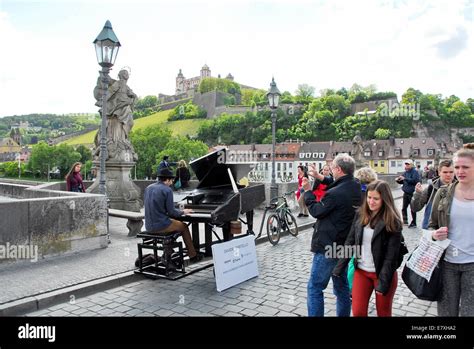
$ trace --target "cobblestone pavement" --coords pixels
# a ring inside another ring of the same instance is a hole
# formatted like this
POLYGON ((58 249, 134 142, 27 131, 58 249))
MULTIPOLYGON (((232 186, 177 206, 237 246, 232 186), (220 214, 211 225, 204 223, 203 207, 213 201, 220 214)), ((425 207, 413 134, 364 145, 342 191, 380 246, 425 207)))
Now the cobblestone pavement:
MULTIPOLYGON (((257 246, 257 253, 260 275, 254 278, 222 292, 217 292, 212 267, 175 281, 146 279, 102 292, 67 303, 60 304, 28 314, 26 316, 306 316, 306 287, 309 276, 312 256, 309 250, 312 229, 307 229, 296 238, 289 236, 284 237, 276 247, 266 243, 257 246)), ((418 300, 405 286, 399 274, 399 282, 393 305, 393 316, 437 316, 435 303, 418 300)), ((332 292, 332 283, 330 282, 325 292, 326 302, 326 316, 335 316, 335 298, 332 292)), ((415 247, 420 235, 420 230, 405 228, 403 232, 410 251, 415 247)), ((369 312, 370 316, 376 316, 374 300, 372 298, 369 312)), ((422 221, 422 211, 418 216, 418 222, 422 221)), ((401 200, 397 200, 397 204, 401 206, 401 200)))
MULTIPOLYGON (((13 262, 1 262, 0 268, 0 305, 10 302, 80 284, 99 279, 132 271, 137 254, 137 245, 138 239, 128 237, 127 220, 122 218, 110 217, 109 228, 111 242, 107 248, 48 258, 33 263, 29 260, 13 262)), ((256 211, 254 219, 254 230, 258 233, 262 216, 262 211, 256 211)), ((298 219, 299 224, 309 224, 315 220, 311 218, 298 219)), ((203 231, 200 240, 204 241, 203 231)), ((266 238, 265 229, 262 236, 266 238)))

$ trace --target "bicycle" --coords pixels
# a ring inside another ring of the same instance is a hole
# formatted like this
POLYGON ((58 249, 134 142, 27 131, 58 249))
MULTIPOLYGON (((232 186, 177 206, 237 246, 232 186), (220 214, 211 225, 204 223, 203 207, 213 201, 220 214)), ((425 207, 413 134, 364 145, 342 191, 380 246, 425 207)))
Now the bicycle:
POLYGON ((270 200, 270 205, 265 206, 264 214, 262 220, 259 232, 255 239, 256 241, 261 236, 267 212, 270 210, 275 211, 269 215, 266 221, 267 231, 267 236, 269 241, 273 246, 279 243, 281 232, 286 232, 296 237, 298 234, 298 226, 295 218, 291 212, 286 197, 294 192, 292 191, 276 197, 270 200), (278 203, 278 199, 282 199, 282 203, 278 203))

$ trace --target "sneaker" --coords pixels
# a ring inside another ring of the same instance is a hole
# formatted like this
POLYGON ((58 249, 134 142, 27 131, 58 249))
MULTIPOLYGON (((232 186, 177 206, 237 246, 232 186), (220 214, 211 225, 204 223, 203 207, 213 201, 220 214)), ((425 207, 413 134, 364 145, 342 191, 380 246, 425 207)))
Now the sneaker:
POLYGON ((190 263, 196 263, 202 260, 204 256, 203 254, 198 252, 196 256, 190 258, 190 263))
POLYGON ((303 213, 299 213, 297 217, 302 217, 305 215, 303 213))
POLYGON ((408 228, 416 228, 417 226, 415 222, 412 222, 409 226, 408 228))
POLYGON ((305 217, 309 217, 309 215, 307 214, 302 215, 305 217))

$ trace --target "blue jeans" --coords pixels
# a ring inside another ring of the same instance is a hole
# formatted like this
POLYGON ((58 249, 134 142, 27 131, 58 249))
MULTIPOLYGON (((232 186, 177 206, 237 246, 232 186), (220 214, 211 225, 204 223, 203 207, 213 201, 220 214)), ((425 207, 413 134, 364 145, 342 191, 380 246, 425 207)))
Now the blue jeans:
POLYGON ((314 253, 312 267, 307 290, 308 295, 307 300, 308 312, 308 316, 313 316, 324 317, 324 297, 323 292, 326 288, 331 277, 333 282, 333 292, 337 298, 336 307, 336 315, 342 317, 349 317, 351 310, 351 303, 350 294, 347 277, 347 266, 341 275, 341 277, 332 276, 332 272, 337 262, 337 259, 328 258, 327 259, 323 253, 314 253))
POLYGON ((429 202, 426 206, 425 208, 424 217, 422 225, 422 229, 428 229, 429 221, 432 209, 432 202, 429 202))

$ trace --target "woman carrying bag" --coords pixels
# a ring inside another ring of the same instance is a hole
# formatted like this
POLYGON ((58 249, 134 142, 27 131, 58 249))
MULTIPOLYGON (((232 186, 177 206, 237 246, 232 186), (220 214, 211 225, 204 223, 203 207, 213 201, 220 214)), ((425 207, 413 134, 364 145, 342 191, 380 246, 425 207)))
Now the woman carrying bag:
MULTIPOLYGON (((355 317, 367 316, 370 297, 375 289, 376 294, 375 298, 376 302, 377 315, 387 317, 392 315, 392 304, 398 281, 397 269, 400 265, 400 248, 402 240, 402 220, 395 206, 390 187, 386 182, 377 180, 367 186, 366 199, 355 218, 350 232, 344 245, 354 246, 356 251, 360 251, 356 256, 354 263, 355 270, 352 291, 352 312, 355 317)), ((340 259, 333 271, 334 276, 345 277, 344 272, 351 256, 340 259)))
POLYGON ((464 148, 455 153, 453 159, 455 174, 458 181, 439 189, 434 199, 429 228, 434 230, 431 235, 433 240, 444 240, 448 237, 451 241, 440 264, 442 289, 440 298, 437 304, 439 316, 474 316, 474 231, 472 227, 473 223, 474 203, 474 143, 465 144, 464 148))
POLYGON ((185 188, 189 187, 190 173, 190 172, 185 161, 184 160, 180 160, 178 164, 178 167, 176 171, 176 176, 174 182, 174 188, 177 190, 181 188, 185 188))

